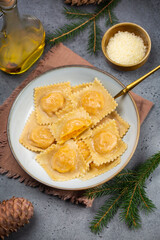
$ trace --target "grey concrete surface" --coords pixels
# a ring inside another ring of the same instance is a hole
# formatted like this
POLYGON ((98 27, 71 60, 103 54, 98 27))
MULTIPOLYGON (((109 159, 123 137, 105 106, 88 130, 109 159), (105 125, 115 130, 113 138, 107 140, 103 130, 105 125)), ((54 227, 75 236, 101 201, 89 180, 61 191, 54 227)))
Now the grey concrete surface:
MULTIPOLYGON (((11 198, 13 196, 26 198, 32 202, 34 206, 34 215, 29 224, 22 228, 16 233, 11 234, 8 239, 13 240, 78 240, 82 239, 87 240, 103 239, 118 240, 160 240, 160 167, 158 167, 147 183, 147 193, 157 207, 156 211, 147 216, 141 213, 142 225, 141 229, 134 231, 129 230, 124 223, 119 221, 119 217, 117 214, 114 218, 102 232, 96 235, 90 232, 89 223, 93 218, 97 210, 105 200, 105 198, 95 200, 92 208, 86 208, 82 206, 63 201, 56 197, 52 197, 40 192, 37 188, 28 187, 16 180, 7 178, 4 174, 0 176, 0 201, 11 198)), ((112 69, 106 62, 101 51, 97 56, 91 56, 86 52, 87 36, 87 30, 74 39, 65 42, 65 45, 87 60, 95 66, 110 73, 119 79, 126 85, 133 81, 155 67, 160 64, 160 0, 122 0, 115 9, 116 15, 121 23, 127 21, 136 23, 145 28, 151 37, 152 45, 151 53, 149 59, 146 64, 139 69, 131 72, 120 72, 112 69)), ((141 127, 141 131, 138 145, 133 157, 126 168, 132 169, 138 163, 143 162, 153 154, 160 150, 160 70, 148 78, 133 90, 134 92, 154 102, 154 106, 147 118, 141 127)), ((45 1, 41 0, 18 0, 18 5, 20 13, 33 15, 39 18, 42 22, 46 32, 52 32, 63 25, 67 21, 62 13, 63 8, 65 5, 63 0, 49 0, 45 1)), ((31 72, 36 66, 36 64, 24 74, 17 76, 13 76, 0 72, 0 105, 12 92, 31 72)), ((104 17, 99 23, 104 33, 106 30, 104 17)), ((94 6, 83 7, 89 10, 93 10, 94 6)))

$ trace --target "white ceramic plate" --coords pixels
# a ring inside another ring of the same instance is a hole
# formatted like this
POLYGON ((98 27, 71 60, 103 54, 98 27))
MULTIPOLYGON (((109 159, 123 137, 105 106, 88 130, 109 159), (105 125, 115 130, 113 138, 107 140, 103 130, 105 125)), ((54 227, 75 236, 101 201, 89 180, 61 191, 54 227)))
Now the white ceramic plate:
POLYGON ((92 81, 96 77, 101 81, 111 94, 113 96, 121 90, 124 86, 119 81, 109 74, 96 68, 87 67, 83 66, 68 66, 64 67, 60 67, 46 73, 35 79, 24 88, 18 96, 13 104, 9 115, 8 124, 8 138, 11 150, 15 158, 22 168, 31 176, 38 181, 46 185, 56 188, 68 190, 68 189, 77 190, 85 189, 93 187, 103 183, 111 179, 124 168, 131 158, 136 148, 138 142, 140 129, 140 124, 139 117, 136 106, 130 94, 128 94, 125 96, 117 99, 118 106, 117 110, 120 115, 130 124, 130 128, 124 139, 128 146, 128 147, 124 154, 122 155, 121 162, 118 166, 105 173, 86 181, 82 181, 78 179, 71 180, 63 182, 58 182, 52 180, 41 166, 36 162, 35 157, 35 153, 32 152, 23 147, 19 142, 19 139, 28 117, 34 108, 33 95, 33 91, 35 87, 37 87, 66 81, 70 81, 72 86, 83 83, 92 81))

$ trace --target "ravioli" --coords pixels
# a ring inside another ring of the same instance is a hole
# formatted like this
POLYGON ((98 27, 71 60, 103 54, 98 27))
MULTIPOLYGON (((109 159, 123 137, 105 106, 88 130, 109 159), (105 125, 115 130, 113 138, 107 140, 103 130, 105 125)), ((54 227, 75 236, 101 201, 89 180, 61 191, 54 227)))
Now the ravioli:
POLYGON ((71 87, 69 82, 65 82, 67 83, 60 83, 42 87, 39 87, 35 88, 34 95, 35 108, 37 121, 40 125, 50 124, 58 120, 57 114, 59 116, 60 114, 65 113, 73 109, 73 104, 71 98, 70 99, 71 93, 71 87))
POLYGON ((117 103, 116 102, 108 92, 102 85, 99 80, 95 78, 95 79, 92 85, 88 86, 77 92, 73 93, 73 100, 77 108, 78 107, 83 107, 89 114, 91 118, 94 125, 107 115, 113 111, 114 111, 117 105, 117 103))
POLYGON ((52 92, 44 96, 40 99, 40 105, 42 110, 50 117, 54 116, 52 115, 54 114, 59 110, 63 108, 64 106, 65 99, 62 93, 58 92, 52 92))
POLYGON ((97 166, 101 165, 105 163, 113 161, 115 159, 123 154, 127 147, 127 144, 120 138, 119 134, 115 120, 111 120, 105 124, 100 125, 94 129, 93 128, 92 136, 89 138, 84 140, 84 141, 87 145, 90 151, 93 163, 97 166))
POLYGON ((87 170, 87 166, 81 154, 75 141, 71 140, 68 141, 62 145, 56 144, 54 144, 49 148, 43 152, 37 155, 36 158, 37 162, 41 165, 50 177, 52 179, 56 181, 65 181, 79 177, 85 174, 86 170, 87 170))
POLYGON ((56 122, 57 123, 51 125, 50 128, 51 131, 55 137, 58 143, 61 144, 70 139, 78 136, 88 128, 92 123, 91 119, 87 112, 82 108, 78 108, 80 109, 76 109, 71 112, 66 114, 56 122))
POLYGON ((34 110, 30 116, 27 122, 21 135, 19 140, 22 145, 32 151, 33 151, 37 152, 42 151, 47 148, 56 141, 48 126, 43 126, 39 125, 36 121, 35 112, 34 110))

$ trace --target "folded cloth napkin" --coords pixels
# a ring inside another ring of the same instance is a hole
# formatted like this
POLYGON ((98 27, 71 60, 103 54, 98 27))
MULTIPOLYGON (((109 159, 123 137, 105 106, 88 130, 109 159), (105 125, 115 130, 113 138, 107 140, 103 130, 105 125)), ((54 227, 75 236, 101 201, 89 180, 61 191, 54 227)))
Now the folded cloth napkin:
MULTIPOLYGON (((75 64, 80 65, 85 65, 92 66, 91 64, 72 51, 66 47, 61 43, 50 50, 39 63, 35 70, 30 74, 28 78, 21 83, 13 92, 10 96, 0 107, 0 117, 1 121, 0 128, 0 173, 5 174, 10 178, 18 178, 20 182, 24 182, 24 184, 34 187, 39 187, 40 190, 48 194, 53 195, 58 195, 61 199, 65 200, 69 199, 73 202, 77 203, 82 203, 89 207, 92 205, 93 200, 88 199, 83 196, 83 191, 70 191, 55 189, 51 187, 46 186, 38 182, 27 174, 19 165, 12 155, 8 142, 7 135, 7 122, 10 109, 15 99, 22 89, 30 82, 36 77, 40 76, 43 73, 56 67, 75 64)), ((139 111, 141 124, 145 118, 153 105, 153 103, 133 93, 133 97, 137 105, 139 111)))

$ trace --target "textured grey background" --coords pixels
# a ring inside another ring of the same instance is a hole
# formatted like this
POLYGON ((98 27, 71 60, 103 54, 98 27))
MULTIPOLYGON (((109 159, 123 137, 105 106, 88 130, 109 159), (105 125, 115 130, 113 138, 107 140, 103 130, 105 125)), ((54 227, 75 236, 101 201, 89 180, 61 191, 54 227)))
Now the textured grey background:
MULTIPOLYGON (((141 213, 142 223, 142 228, 135 231, 128 230, 124 223, 119 221, 118 214, 100 234, 96 235, 90 232, 89 223, 93 218, 97 210, 105 200, 105 198, 95 200, 92 208, 88 208, 78 205, 79 206, 61 200, 56 197, 52 197, 42 193, 37 188, 26 187, 23 183, 19 183, 18 180, 8 179, 5 175, 0 177, 0 201, 11 198, 13 195, 17 197, 25 197, 33 203, 34 207, 34 217, 31 219, 30 224, 21 229, 16 233, 11 234, 9 239, 16 240, 40 240, 45 239, 50 240, 54 239, 59 240, 63 239, 66 240, 92 239, 129 240, 160 240, 160 178, 160 166, 152 175, 147 184, 147 193, 157 207, 157 210, 146 217, 143 213, 141 213)), ((141 68, 132 72, 120 72, 112 69, 107 64, 101 51, 97 56, 89 56, 86 51, 87 30, 74 39, 65 42, 65 45, 87 60, 95 66, 108 72, 115 76, 126 85, 135 80, 155 67, 160 64, 160 0, 122 0, 115 9, 116 15, 121 23, 127 21, 136 23, 145 28, 151 37, 152 45, 152 50, 148 62, 141 68)), ((160 69, 134 89, 134 92, 154 102, 154 107, 141 127, 140 137, 138 146, 127 168, 133 168, 138 162, 143 162, 153 154, 159 151, 160 147, 160 133, 159 135, 160 124, 160 69)), ((25 0, 19 0, 18 3, 20 13, 33 15, 39 18, 43 24, 46 32, 52 32, 59 27, 63 26, 66 20, 62 12, 65 5, 63 0, 25 0)), ((31 72, 36 66, 36 64, 24 74, 17 76, 13 76, 0 72, 0 105, 12 92, 31 72)), ((104 33, 106 30, 104 19, 100 19, 99 23, 104 33)), ((93 10, 95 6, 88 6, 83 9, 93 10)))

